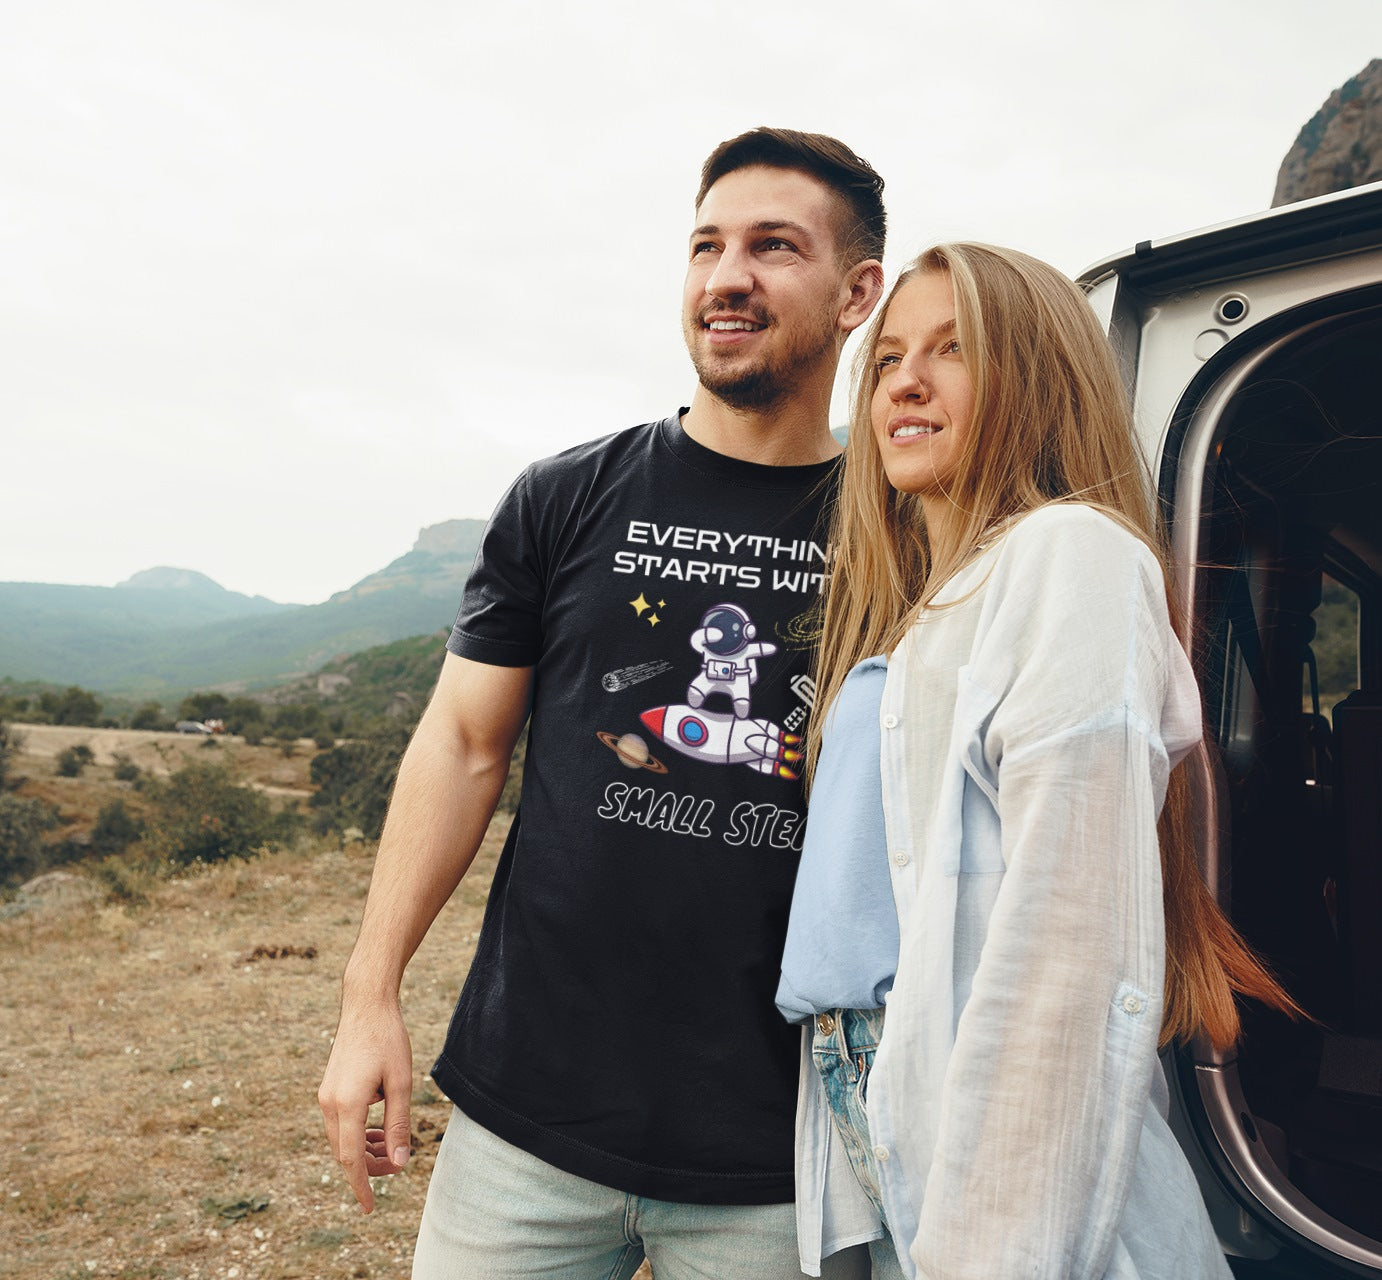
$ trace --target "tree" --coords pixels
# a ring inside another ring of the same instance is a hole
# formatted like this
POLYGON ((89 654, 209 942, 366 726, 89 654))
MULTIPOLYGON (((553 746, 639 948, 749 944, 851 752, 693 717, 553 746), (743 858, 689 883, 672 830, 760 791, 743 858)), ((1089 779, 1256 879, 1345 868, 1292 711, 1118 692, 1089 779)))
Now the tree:
POLYGON ((191 694, 183 699, 179 708, 179 718, 196 721, 205 721, 211 719, 225 720, 230 700, 224 693, 214 691, 191 694))
POLYGON ((308 703, 285 703, 277 709, 274 719, 274 736, 280 739, 315 738, 324 729, 324 717, 320 706, 308 703))
POLYGON ((143 704, 132 713, 129 724, 130 728, 136 730, 164 730, 172 727, 172 722, 166 715, 161 705, 154 700, 143 704))
POLYGON ((60 692, 46 691, 39 695, 39 708, 49 722, 60 725, 100 725, 102 717, 102 707, 99 698, 93 693, 78 686, 73 685, 60 692))
POLYGON ((263 704, 251 698, 240 696, 230 699, 221 718, 225 721, 228 732, 249 736, 257 732, 262 741, 265 719, 265 708, 263 704))

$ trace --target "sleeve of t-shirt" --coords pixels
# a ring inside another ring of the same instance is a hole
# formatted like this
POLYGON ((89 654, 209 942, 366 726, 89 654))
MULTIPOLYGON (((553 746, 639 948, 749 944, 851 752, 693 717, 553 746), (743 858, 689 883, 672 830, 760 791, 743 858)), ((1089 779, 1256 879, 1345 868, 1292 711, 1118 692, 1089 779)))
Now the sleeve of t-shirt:
POLYGON ((489 520, 446 648, 456 655, 490 665, 516 667, 536 665, 542 650, 542 621, 545 584, 536 523, 530 499, 530 474, 525 470, 503 496, 489 520))

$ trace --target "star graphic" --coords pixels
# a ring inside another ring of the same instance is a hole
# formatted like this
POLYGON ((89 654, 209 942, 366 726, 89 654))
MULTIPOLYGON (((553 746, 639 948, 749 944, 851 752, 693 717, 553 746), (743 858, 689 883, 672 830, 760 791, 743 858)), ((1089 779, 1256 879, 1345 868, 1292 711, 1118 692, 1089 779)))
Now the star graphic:
POLYGON ((650 626, 656 626, 660 620, 657 614, 653 613, 648 620, 650 626))
POLYGON ((641 617, 643 612, 652 607, 647 601, 644 595, 640 591, 640 595, 634 600, 628 602, 634 608, 637 615, 641 617))
POLYGON ((666 600, 658 600, 658 608, 666 607, 666 600))

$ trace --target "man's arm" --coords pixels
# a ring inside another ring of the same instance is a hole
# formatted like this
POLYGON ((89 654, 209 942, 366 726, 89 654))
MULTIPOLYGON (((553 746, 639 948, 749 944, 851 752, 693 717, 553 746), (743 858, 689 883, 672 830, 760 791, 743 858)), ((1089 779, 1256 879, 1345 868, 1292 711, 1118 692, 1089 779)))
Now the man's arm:
POLYGON ((436 689, 402 761, 381 840, 360 931, 343 977, 341 1016, 319 1096, 329 1142, 363 1211, 371 1212, 374 1201, 368 1177, 398 1172, 408 1158, 412 1077, 411 1047, 398 1002, 404 968, 473 860, 503 788, 514 744, 528 712, 533 669, 491 666, 448 654, 436 689), (385 1104, 384 1130, 366 1130, 368 1107, 382 1098, 385 1104))

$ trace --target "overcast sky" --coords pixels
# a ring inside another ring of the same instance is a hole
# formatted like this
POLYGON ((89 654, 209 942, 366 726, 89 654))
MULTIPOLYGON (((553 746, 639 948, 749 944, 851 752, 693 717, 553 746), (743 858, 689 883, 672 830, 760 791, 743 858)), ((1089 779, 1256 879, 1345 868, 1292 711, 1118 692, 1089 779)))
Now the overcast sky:
POLYGON ((1265 209, 1285 150, 1332 90, 1382 52, 1380 0, 1164 0, 1141 6, 1090 0, 970 3, 674 0, 446 0, 50 0, 6 7, 0 56, 0 580, 111 584, 154 564, 194 567, 235 590, 310 604, 406 552, 423 524, 485 515, 522 465, 555 449, 672 412, 693 386, 678 327, 680 282, 699 163, 720 139, 764 122, 837 134, 883 173, 891 223, 889 273, 937 238, 979 238, 1021 247, 1071 272, 1132 244, 1265 209))

